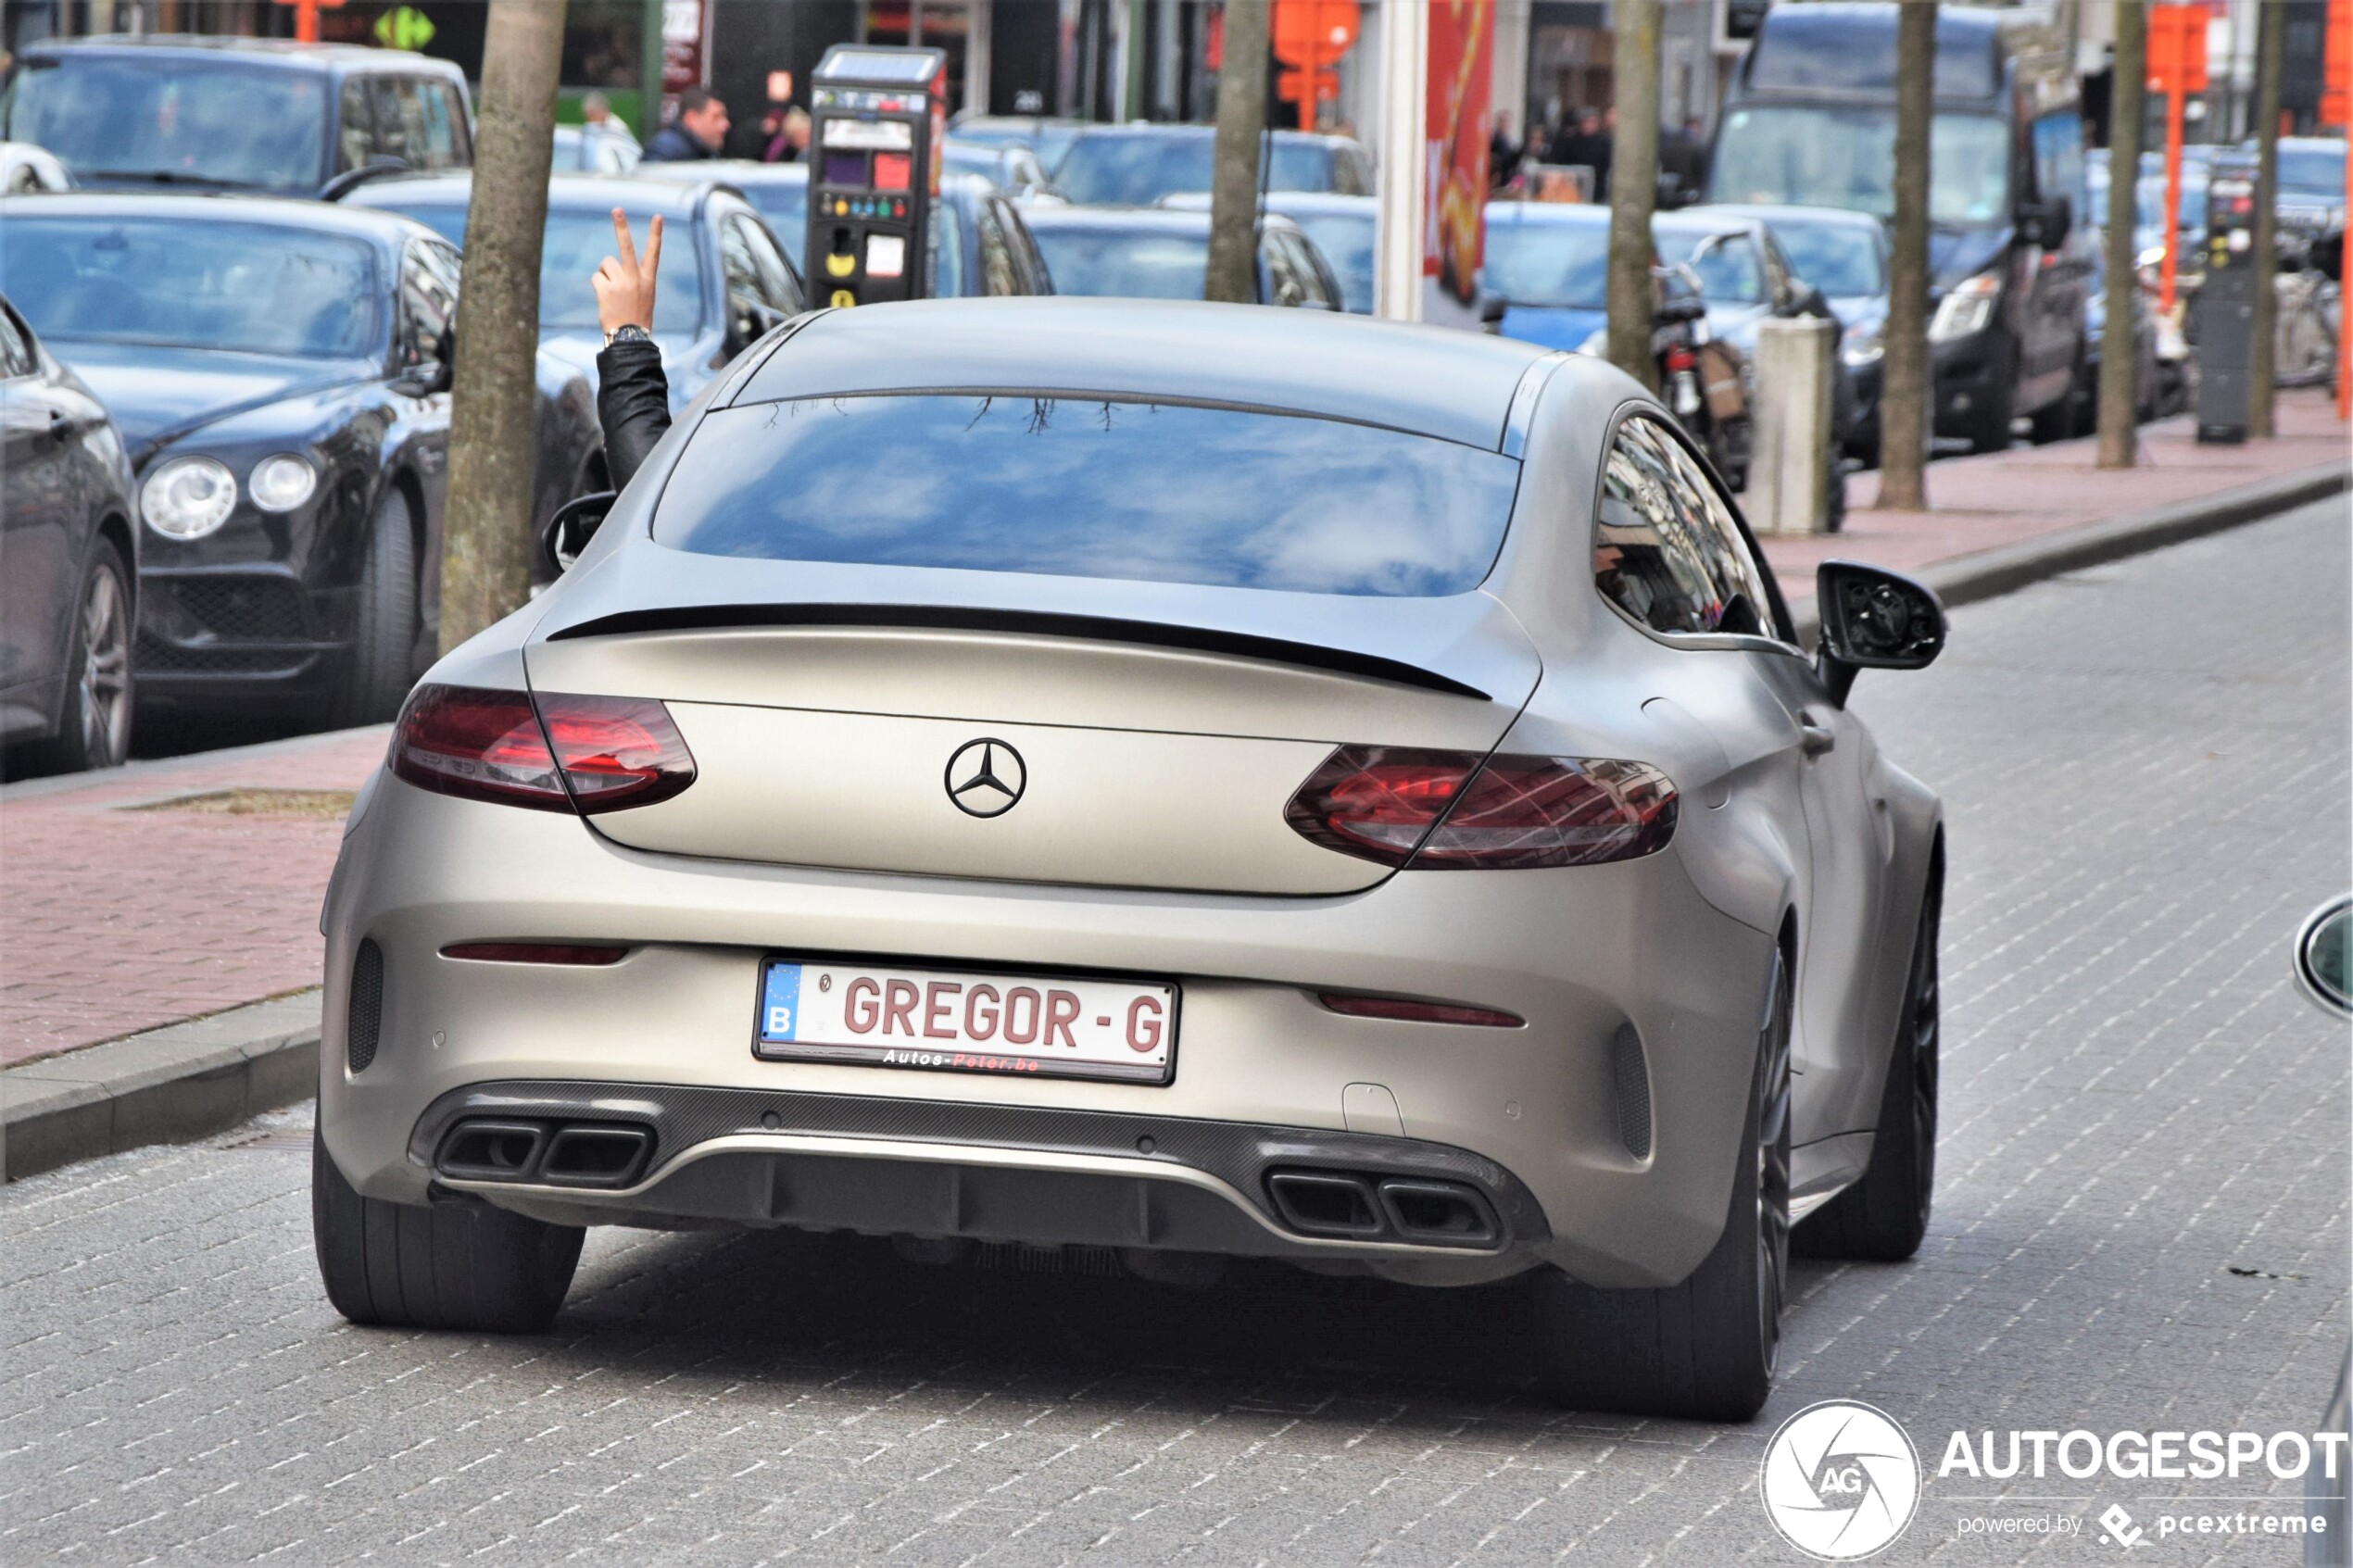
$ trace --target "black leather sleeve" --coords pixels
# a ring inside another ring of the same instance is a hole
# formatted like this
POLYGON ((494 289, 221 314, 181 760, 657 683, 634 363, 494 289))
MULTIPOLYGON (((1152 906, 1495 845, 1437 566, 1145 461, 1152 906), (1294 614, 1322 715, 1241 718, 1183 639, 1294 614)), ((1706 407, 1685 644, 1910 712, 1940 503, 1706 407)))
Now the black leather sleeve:
POLYGON ((616 490, 624 488, 671 425, 667 383, 658 346, 650 342, 620 342, 602 348, 597 360, 599 382, 598 407, 604 437, 608 467, 616 490))

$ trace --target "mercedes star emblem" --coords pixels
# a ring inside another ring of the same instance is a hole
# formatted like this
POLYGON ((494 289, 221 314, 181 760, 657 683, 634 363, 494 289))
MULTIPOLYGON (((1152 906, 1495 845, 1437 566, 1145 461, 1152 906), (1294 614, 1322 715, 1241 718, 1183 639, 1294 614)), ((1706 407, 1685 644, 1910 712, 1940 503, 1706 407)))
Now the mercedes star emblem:
POLYGON ((954 805, 971 816, 987 819, 1002 815, 1021 800, 1026 783, 1026 766, 1020 754, 1007 742, 986 737, 969 742, 956 750, 948 762, 945 777, 947 792, 954 805))

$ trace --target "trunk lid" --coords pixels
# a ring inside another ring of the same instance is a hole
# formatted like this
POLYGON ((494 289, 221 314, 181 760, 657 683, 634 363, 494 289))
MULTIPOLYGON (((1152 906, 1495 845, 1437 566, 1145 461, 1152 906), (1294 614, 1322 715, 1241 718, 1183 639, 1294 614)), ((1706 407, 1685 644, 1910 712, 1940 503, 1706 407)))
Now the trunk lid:
MULTIPOLYGON (((1169 612, 1145 619, 1081 613, 1071 589, 1001 574, 921 572, 909 577, 985 579, 995 591, 985 609, 939 591, 885 607, 811 597, 836 569, 791 564, 800 593, 786 601, 673 602, 643 580, 624 601, 591 593, 550 614, 525 652, 533 689, 662 700, 697 760, 696 783, 673 800, 595 818, 594 830, 636 850, 727 859, 958 877, 1259 895, 1339 895, 1377 884, 1388 869, 1311 844, 1285 822, 1284 806, 1336 745, 1353 743, 1487 751, 1511 724, 1541 672, 1534 650, 1507 611, 1484 595, 1378 600, 1164 585, 1086 584, 1096 602, 1169 612)), ((776 563, 733 560, 721 563, 749 591, 776 563)))

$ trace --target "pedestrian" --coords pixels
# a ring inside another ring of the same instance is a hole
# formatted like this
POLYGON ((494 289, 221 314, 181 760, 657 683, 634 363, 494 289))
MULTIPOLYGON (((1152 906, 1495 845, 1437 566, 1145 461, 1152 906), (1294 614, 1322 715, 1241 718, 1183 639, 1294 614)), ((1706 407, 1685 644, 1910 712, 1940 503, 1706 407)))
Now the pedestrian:
POLYGON ((612 114, 608 97, 600 91, 590 91, 582 98, 583 168, 596 172, 624 173, 642 157, 639 144, 626 123, 612 114))
POLYGON ((807 111, 797 107, 774 108, 763 119, 761 127, 763 141, 761 161, 771 163, 800 161, 805 156, 811 139, 812 120, 807 111))
POLYGON ((1701 120, 1696 116, 1687 117, 1678 131, 1666 138, 1660 151, 1661 173, 1672 179, 1677 205, 1697 201, 1705 179, 1707 157, 1706 143, 1701 120))
POLYGON ((1490 147, 1490 173, 1491 188, 1504 189, 1516 176, 1522 153, 1521 145, 1512 137, 1512 118, 1508 110, 1496 115, 1490 147))
POLYGON ((677 114, 673 121, 655 132, 645 144, 644 162, 697 161, 719 157, 731 125, 724 103, 706 88, 692 85, 679 94, 677 114))
POLYGON ((624 212, 616 207, 612 213, 618 255, 604 258, 591 280, 606 345, 597 356, 598 412, 609 470, 615 489, 623 489, 671 425, 667 381, 660 349, 651 335, 663 223, 660 214, 652 218, 642 262, 634 245, 624 212))
POLYGON ((1592 118, 1592 133, 1595 157, 1593 161, 1596 201, 1605 202, 1609 199, 1611 169, 1614 158, 1614 141, 1617 112, 1612 107, 1592 118))

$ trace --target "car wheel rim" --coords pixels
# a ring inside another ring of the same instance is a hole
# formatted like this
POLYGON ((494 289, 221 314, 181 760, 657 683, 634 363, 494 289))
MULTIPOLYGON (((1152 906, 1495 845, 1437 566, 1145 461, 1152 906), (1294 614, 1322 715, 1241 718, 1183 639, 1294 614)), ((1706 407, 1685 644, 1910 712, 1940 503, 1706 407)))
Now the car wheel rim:
POLYGON ((1768 1374, 1777 1363, 1780 1319, 1785 1295, 1790 1228, 1790 1088, 1792 1004, 1785 967, 1777 956, 1773 971, 1770 1004, 1761 1046, 1756 1113, 1757 1140, 1756 1230, 1759 1323, 1768 1374))
POLYGON ((1940 1017, 1938 945, 1942 914, 1936 894, 1931 892, 1930 904, 1923 912, 1914 966, 1908 1011, 1912 1085, 1911 1106, 1915 1156, 1916 1203, 1923 1219, 1928 1210, 1933 1185, 1933 1155, 1937 1121, 1940 1017))
POLYGON ((130 696, 130 658, 128 626, 120 583, 114 572, 101 569, 94 576, 83 616, 84 657, 78 694, 85 759, 95 767, 120 763, 127 749, 130 696))

